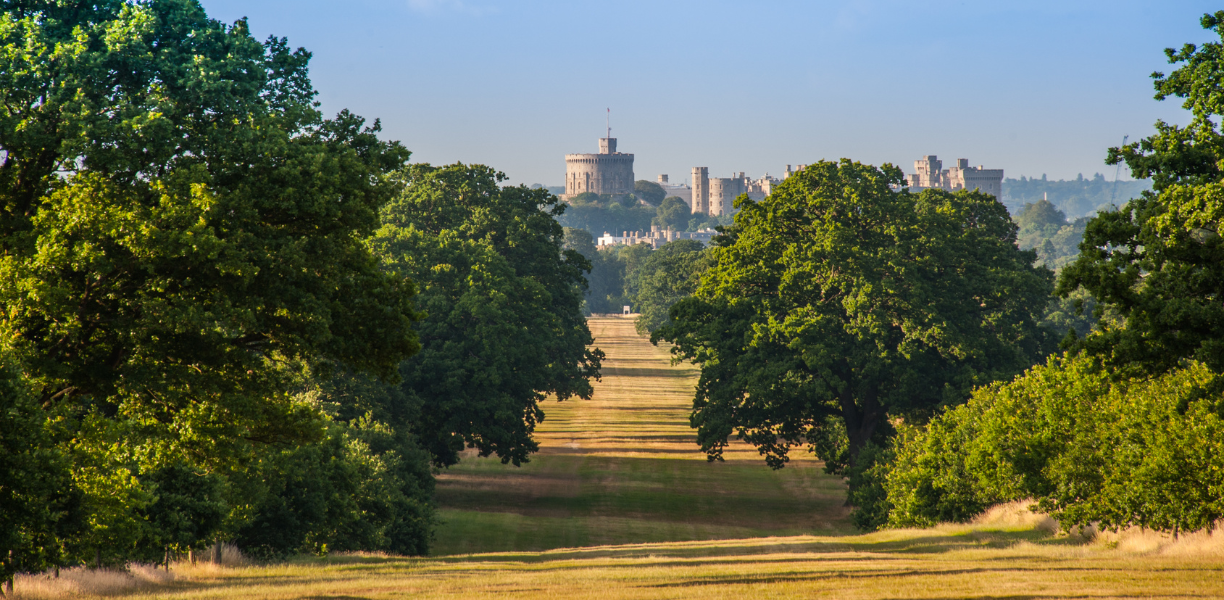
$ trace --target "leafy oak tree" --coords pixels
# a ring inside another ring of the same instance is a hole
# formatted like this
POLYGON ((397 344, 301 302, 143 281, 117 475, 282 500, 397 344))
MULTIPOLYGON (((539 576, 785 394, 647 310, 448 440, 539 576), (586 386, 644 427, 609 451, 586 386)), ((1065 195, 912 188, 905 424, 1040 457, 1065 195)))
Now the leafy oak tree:
POLYGON ((756 446, 772 468, 783 467, 791 447, 808 444, 832 469, 865 467, 857 463, 867 447, 881 443, 892 433, 891 418, 922 422, 942 406, 964 402, 973 386, 1012 376, 1041 359, 1055 341, 1035 323, 1049 300, 1053 274, 1034 265, 1035 253, 1016 248, 1016 228, 1002 204, 979 192, 894 191, 903 174, 891 165, 878 168, 844 160, 811 165, 761 202, 739 197, 734 224, 710 252, 712 264, 693 297, 678 301, 670 311, 671 322, 658 329, 651 339, 672 341, 674 355, 702 366, 691 419, 709 459, 719 459, 732 434, 756 446))
POLYGON ((598 377, 601 353, 587 347, 593 341, 581 311, 586 273, 591 265, 578 251, 563 249, 564 231, 555 219, 566 207, 545 190, 501 186, 504 175, 484 166, 458 164, 444 167, 413 165, 404 171, 405 191, 383 210, 383 225, 370 243, 389 270, 419 283, 418 306, 427 316, 417 325, 423 350, 401 366, 402 392, 418 411, 413 430, 438 466, 455 464, 465 446, 518 465, 539 448, 531 433, 545 415, 540 405, 550 395, 561 401, 573 396, 589 398, 593 391, 589 379, 598 377))
POLYGON ((164 469, 180 464, 181 472, 220 473, 249 459, 263 447, 317 441, 317 411, 291 398, 290 363, 305 363, 324 376, 338 367, 393 378, 400 362, 416 350, 410 281, 384 273, 361 240, 378 226, 378 210, 399 188, 388 174, 401 168, 410 155, 401 145, 378 140, 378 128, 345 111, 330 121, 318 113, 307 71, 308 53, 274 37, 261 44, 251 36, 244 20, 228 26, 208 18, 196 0, 81 1, 6 1, 0 24, 0 350, 20 364, 40 407, 63 417, 75 488, 84 493, 90 531, 75 538, 77 555, 135 551, 149 539, 163 545, 194 546, 216 520, 211 506, 198 506, 198 523, 175 522, 168 494, 159 513, 155 489, 190 488, 164 469))
MULTIPOLYGON (((1189 43, 1179 50, 1165 50, 1171 64, 1182 65, 1169 75, 1153 73, 1158 101, 1174 96, 1184 99, 1183 106, 1194 116, 1186 127, 1156 122, 1157 134, 1133 144, 1110 149, 1108 163, 1125 162, 1135 178, 1152 178, 1154 188, 1117 211, 1102 213, 1088 222, 1078 259, 1062 272, 1057 292, 1065 297, 1082 288, 1121 319, 1082 340, 1082 347, 1103 358, 1123 376, 1166 372, 1188 358, 1196 359, 1218 374, 1224 370, 1224 239, 1220 235, 1224 214, 1224 138, 1216 122, 1224 115, 1224 98, 1218 93, 1224 74, 1224 43, 1212 42, 1199 47, 1189 43)), ((1224 37, 1224 11, 1202 17, 1202 26, 1224 37)))

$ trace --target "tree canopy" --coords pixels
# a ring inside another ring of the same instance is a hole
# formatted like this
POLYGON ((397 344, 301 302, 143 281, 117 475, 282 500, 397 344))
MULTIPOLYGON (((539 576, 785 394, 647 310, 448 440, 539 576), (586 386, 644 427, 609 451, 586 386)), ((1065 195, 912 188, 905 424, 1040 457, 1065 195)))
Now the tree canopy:
POLYGON ((175 422, 181 416, 208 420, 193 427, 200 434, 219 429, 247 439, 275 436, 279 374, 275 359, 342 365, 387 376, 415 349, 410 283, 384 275, 359 239, 377 226, 377 210, 395 190, 384 174, 409 158, 399 144, 382 142, 351 113, 325 121, 313 107, 304 51, 290 52, 282 39, 255 43, 242 21, 230 28, 208 19, 197 3, 185 2, 107 3, 84 7, 54 3, 4 12, 0 26, 8 51, 0 55, 0 145, 5 151, 0 172, 0 339, 31 374, 41 402, 103 407, 163 423, 167 435, 188 444, 175 422))
POLYGON ((643 201, 652 206, 658 207, 666 195, 665 190, 657 183, 645 180, 639 180, 634 183, 635 195, 643 201))
POLYGON ((405 171, 405 191, 383 210, 383 226, 370 243, 390 271, 419 283, 418 306, 426 315, 418 325, 422 346, 421 353, 401 365, 402 391, 417 411, 413 430, 440 466, 454 464, 464 447, 475 447, 483 457, 494 453, 505 462, 522 463, 539 447, 530 434, 545 415, 539 404, 550 394, 560 401, 573 396, 591 397, 590 379, 598 376, 601 353, 586 347, 593 342, 581 310, 588 261, 577 251, 564 249, 565 232, 555 219, 566 207, 545 190, 500 186, 505 176, 487 167, 458 164, 445 167, 414 165, 405 171))
POLYGON ((651 224, 664 229, 669 228, 679 231, 684 231, 692 217, 691 207, 680 197, 673 196, 663 199, 651 224))
POLYGON ((633 276, 626 286, 626 293, 632 300, 636 311, 640 314, 635 324, 639 334, 647 334, 665 325, 669 320, 669 310, 676 302, 693 294, 699 285, 701 276, 708 266, 708 256, 702 243, 698 241, 681 239, 666 244, 649 254, 633 272, 633 276))
POLYGON ((877 168, 844 160, 812 164, 759 203, 740 196, 734 224, 711 251, 711 264, 694 296, 677 302, 670 311, 671 323, 658 329, 651 339, 673 342, 676 356, 702 365, 691 419, 701 445, 712 459, 718 459, 732 434, 755 445, 774 468, 784 465, 791 446, 807 444, 833 467, 854 463, 861 450, 889 435, 891 417, 925 420, 939 407, 964 401, 974 386, 1014 375, 1039 360, 1051 349, 1053 338, 1036 323, 1049 299, 1053 274, 1033 265, 1035 253, 1016 248, 1016 227, 999 201, 978 192, 893 191, 903 175, 894 167, 877 168))
MULTIPOLYGON (((27 524, 44 518, 45 560, 161 560, 165 550, 198 548, 241 526, 245 508, 268 496, 268 483, 235 476, 271 453, 322 443, 333 421, 299 391, 342 371, 395 379, 400 361, 417 351, 411 281, 385 272, 363 242, 379 225, 379 210, 402 186, 395 176, 410 156, 400 144, 379 140, 379 127, 345 111, 328 120, 318 111, 307 69, 310 54, 276 37, 258 43, 243 20, 229 26, 210 19, 194 0, 108 1, 94 2, 8 2, 0 21, 0 279, 0 352, 19 374, 18 396, 0 392, 28 426, 3 429, 0 445, 13 449, 15 466, 29 470, 20 457, 42 456, 51 481, 74 501, 72 512, 33 491, 25 500, 48 505, 22 517, 27 524), (55 451, 35 452, 50 442, 55 451)), ((24 535, 0 538, 0 555, 12 549, 27 568, 38 568, 24 535)), ((428 470, 412 474, 432 486, 428 470)), ((347 519, 372 518, 354 510, 347 519)))
MULTIPOLYGON (((1103 327, 1082 340, 1082 347, 1098 355, 1125 374, 1160 373, 1173 368, 1189 357, 1200 361, 1215 372, 1224 372, 1224 240, 1219 232, 1224 213, 1224 138, 1216 123, 1224 113, 1224 102, 1217 91, 1224 74, 1224 43, 1211 42, 1199 47, 1189 43, 1179 50, 1165 50, 1171 64, 1181 65, 1169 75, 1154 73, 1157 100, 1175 96, 1184 99, 1182 106, 1192 112, 1191 122, 1184 127, 1157 121, 1155 135, 1109 151, 1110 163, 1125 162, 1136 178, 1152 178, 1154 188, 1115 212, 1102 213, 1087 224, 1078 259, 1062 272, 1057 292, 1065 296, 1083 287, 1105 307, 1119 314, 1120 322, 1103 327)), ((1224 11, 1202 17, 1202 26, 1224 37, 1224 11)))

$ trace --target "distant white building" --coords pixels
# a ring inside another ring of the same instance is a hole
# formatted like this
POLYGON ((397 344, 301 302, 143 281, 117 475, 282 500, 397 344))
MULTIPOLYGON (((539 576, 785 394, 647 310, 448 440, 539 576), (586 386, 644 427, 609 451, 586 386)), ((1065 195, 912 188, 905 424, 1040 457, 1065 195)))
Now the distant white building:
POLYGON ((599 248, 643 243, 650 244, 654 250, 669 242, 684 239, 696 240, 708 245, 713 236, 718 234, 715 230, 707 228, 696 232, 685 232, 675 231, 670 228, 662 229, 657 226, 652 226, 650 232, 646 233, 638 231, 624 232, 619 236, 606 232, 596 240, 599 248))

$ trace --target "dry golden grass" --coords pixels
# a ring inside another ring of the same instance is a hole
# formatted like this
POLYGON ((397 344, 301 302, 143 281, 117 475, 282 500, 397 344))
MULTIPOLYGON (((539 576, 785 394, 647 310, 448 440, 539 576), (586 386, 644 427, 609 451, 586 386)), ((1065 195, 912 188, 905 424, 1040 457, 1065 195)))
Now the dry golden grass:
POLYGON ((667 353, 634 335, 630 318, 610 317, 591 320, 597 343, 610 356, 595 398, 548 405, 548 418, 539 430, 542 452, 522 469, 472 457, 442 477, 438 493, 445 522, 438 533, 436 558, 408 558, 369 554, 349 554, 260 566, 175 565, 169 573, 136 567, 131 574, 72 572, 59 579, 19 577, 17 592, 27 598, 107 597, 189 599, 236 598, 305 599, 517 597, 521 598, 895 598, 899 599, 1178 598, 1224 598, 1224 534, 1191 534, 1177 540, 1147 532, 1057 534, 1057 523, 1018 504, 997 507, 969 525, 853 535, 846 523, 842 482, 822 473, 819 462, 800 455, 780 473, 768 470, 750 447, 734 446, 725 464, 706 463, 686 422, 695 372, 690 368, 669 366, 667 353))
POLYGON ((669 353, 635 333, 632 317, 616 316, 588 320, 597 344, 607 356, 595 394, 590 400, 574 399, 545 405, 546 418, 536 432, 542 450, 521 468, 471 456, 440 476, 438 494, 442 520, 434 547, 435 555, 617 544, 852 532, 844 505, 845 487, 841 479, 824 474, 822 463, 799 451, 786 469, 772 472, 750 445, 732 444, 723 463, 708 463, 688 422, 697 370, 689 365, 671 366, 669 353))
MULTIPOLYGON (((611 546, 415 559, 362 554, 306 559, 283 564, 234 568, 180 564, 159 584, 106 590, 104 595, 131 598, 207 599, 220 598, 339 599, 512 597, 519 598, 789 598, 983 598, 987 599, 1088 598, 1224 598, 1224 534, 1176 540, 1126 531, 1108 539, 1053 535, 1045 530, 1045 520, 1011 505, 973 524, 921 530, 898 530, 858 536, 806 536, 611 546), (1127 540, 1144 540, 1145 548, 1132 548, 1127 540)), ((79 596, 29 588, 28 577, 16 582, 26 598, 58 598, 79 596)))

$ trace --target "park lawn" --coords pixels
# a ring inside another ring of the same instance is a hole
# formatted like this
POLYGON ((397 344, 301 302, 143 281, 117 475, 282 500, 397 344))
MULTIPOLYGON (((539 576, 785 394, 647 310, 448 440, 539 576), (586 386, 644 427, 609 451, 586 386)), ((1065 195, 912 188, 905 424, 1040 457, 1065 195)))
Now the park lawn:
POLYGON ((468 456, 438 477, 439 525, 432 553, 438 555, 618 544, 854 532, 847 518, 844 481, 823 472, 823 464, 804 452, 797 452, 786 469, 771 471, 751 446, 735 443, 727 450, 725 462, 709 462, 696 443, 696 436, 688 421, 698 370, 690 365, 671 365, 668 349, 655 346, 634 331, 632 316, 590 318, 595 344, 607 354, 594 398, 545 403, 546 418, 536 431, 542 449, 524 466, 502 465, 497 459, 468 456))
POLYGON ((696 371, 688 366, 670 366, 668 354, 635 334, 629 317, 591 319, 596 342, 609 356, 594 398, 547 404, 547 419, 538 429, 541 451, 520 468, 472 456, 440 475, 437 496, 441 519, 431 557, 413 558, 358 554, 298 558, 284 563, 232 567, 179 563, 167 574, 140 568, 128 575, 72 570, 56 581, 39 575, 18 577, 18 593, 31 598, 115 597, 193 600, 219 598, 336 599, 516 597, 527 598, 723 598, 766 597, 841 598, 1224 598, 1224 535, 1193 534, 1175 542, 1147 532, 1092 539, 1055 533, 1050 521, 1015 505, 973 525, 856 534, 848 523, 844 484, 810 456, 798 452, 784 470, 771 471, 751 447, 733 443, 724 462, 706 462, 687 420, 696 371))
MULTIPOLYGON (((1211 551, 1166 542, 1162 549, 1135 550, 1058 534, 1033 526, 993 526, 988 524, 843 536, 804 536, 607 546, 423 558, 352 555, 304 558, 266 566, 223 568, 210 565, 175 565, 173 581, 107 596, 185 600, 226 598, 313 599, 467 598, 477 597, 638 599, 657 598, 895 598, 899 599, 1178 598, 1224 598, 1224 563, 1217 552, 1224 544, 1214 539, 1211 551)), ((22 577, 17 589, 38 588, 38 583, 22 577)))

